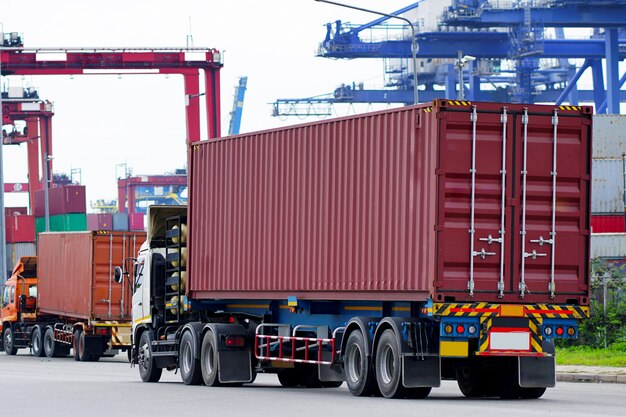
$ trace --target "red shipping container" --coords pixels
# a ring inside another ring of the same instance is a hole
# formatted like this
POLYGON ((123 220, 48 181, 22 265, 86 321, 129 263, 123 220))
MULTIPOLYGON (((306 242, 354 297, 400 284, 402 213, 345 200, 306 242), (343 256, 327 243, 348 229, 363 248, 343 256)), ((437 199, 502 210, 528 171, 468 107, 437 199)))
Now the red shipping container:
POLYGON ((138 231, 143 231, 145 230, 144 221, 144 214, 142 213, 129 213, 129 230, 138 231))
POLYGON ((16 216, 6 216, 5 220, 6 226, 6 243, 26 243, 35 242, 35 220, 33 216, 27 215, 18 215, 16 216))
POLYGON ((432 300, 437 302, 560 303, 588 304, 589 219, 591 152, 591 108, 489 103, 438 100, 431 103, 190 144, 190 174, 188 292, 191 298, 285 299, 289 296, 322 300, 432 300), (553 206, 553 172, 558 172, 555 202, 553 206), (557 167, 553 167, 553 151, 556 142, 557 167), (551 221, 553 211, 556 217, 555 231, 551 221), (502 226, 504 243, 498 242, 502 226), (527 176, 521 175, 526 162, 527 176))
POLYGON ((132 295, 126 283, 115 283, 113 276, 113 267, 122 265, 125 258, 134 257, 145 239, 145 232, 111 232, 107 233, 89 232, 63 233, 43 233, 39 234, 37 275, 38 279, 38 308, 41 313, 58 315, 70 318, 92 320, 131 320, 131 299, 132 295))
POLYGON ((592 233, 621 233, 626 232, 626 224, 624 215, 591 215, 591 221, 592 233))
POLYGON ((26 215, 28 214, 28 210, 27 207, 5 207, 5 216, 26 215))
POLYGON ((113 214, 87 214, 87 226, 88 230, 96 231, 99 230, 105 231, 109 231, 113 230, 113 214))
MULTIPOLYGON (((53 187, 48 190, 49 208, 49 215, 76 213, 86 213, 86 201, 85 186, 79 185, 67 185, 60 187, 53 187)), ((34 213, 36 217, 41 217, 45 216, 45 190, 39 190, 35 192, 35 202, 34 213)))

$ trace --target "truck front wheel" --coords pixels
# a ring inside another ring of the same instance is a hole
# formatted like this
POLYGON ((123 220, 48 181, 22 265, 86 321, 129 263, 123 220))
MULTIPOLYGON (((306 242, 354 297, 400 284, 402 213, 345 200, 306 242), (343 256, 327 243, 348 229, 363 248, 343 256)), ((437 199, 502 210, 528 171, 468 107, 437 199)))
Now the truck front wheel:
POLYGON ((140 338, 138 352, 138 366, 141 379, 145 382, 159 382, 162 372, 162 368, 158 368, 152 355, 152 348, 151 343, 153 339, 153 335, 152 331, 144 331, 140 338))
POLYGON ((212 387, 221 385, 218 376, 218 367, 217 346, 215 337, 212 331, 208 331, 204 334, 201 351, 201 372, 203 380, 206 386, 212 387))
POLYGON ((366 346, 363 334, 360 330, 354 330, 348 337, 346 344, 344 359, 345 375, 347 385, 351 393, 356 396, 367 396, 375 394, 377 388, 371 365, 370 357, 367 355, 366 346))
POLYGON ((14 334, 12 329, 9 325, 4 331, 3 336, 3 342, 4 350, 7 355, 16 355, 18 349, 15 345, 14 334))
POLYGON ((199 385, 202 381, 202 377, 200 360, 196 359, 194 353, 194 344, 193 337, 189 331, 187 331, 183 334, 180 343, 179 368, 181 372, 181 377, 184 384, 189 385, 199 385))

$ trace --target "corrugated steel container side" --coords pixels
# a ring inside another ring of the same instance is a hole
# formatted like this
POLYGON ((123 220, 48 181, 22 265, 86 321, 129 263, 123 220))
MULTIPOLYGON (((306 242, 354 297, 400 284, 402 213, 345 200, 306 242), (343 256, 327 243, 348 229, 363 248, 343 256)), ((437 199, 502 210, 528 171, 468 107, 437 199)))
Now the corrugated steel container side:
POLYGON ((594 115, 593 118, 593 158, 621 158, 626 152, 626 115, 594 115))
POLYGON ((113 226, 113 230, 118 231, 125 231, 129 230, 129 218, 127 213, 115 213, 112 220, 113 226))
POLYGON ((298 296, 304 298, 369 300, 374 299, 425 300, 428 296, 435 265, 435 200, 431 198, 436 192, 436 141, 418 138, 420 132, 434 128, 432 119, 424 118, 424 129, 416 130, 415 122, 421 109, 408 108, 404 110, 367 115, 239 136, 230 139, 207 142, 191 147, 190 256, 189 290, 193 297, 238 297, 252 298, 298 296))
POLYGON ((188 290, 192 298, 229 298, 272 299, 293 296, 306 299, 343 300, 424 300, 431 296, 437 301, 549 302, 588 303, 589 221, 591 107, 570 109, 547 106, 478 103, 476 239, 475 251, 495 252, 497 256, 474 257, 475 296, 467 294, 470 274, 470 215, 472 135, 471 106, 443 100, 427 104, 190 144, 190 176, 188 290), (529 172, 527 238, 527 251, 550 252, 535 242, 550 237, 553 128, 554 111, 561 112, 559 117, 557 236, 555 271, 557 294, 549 298, 550 255, 528 261, 521 254, 520 225, 523 111, 529 108, 529 172), (499 246, 479 239, 498 235, 501 208, 502 132, 501 112, 508 108, 506 167, 506 236, 503 298, 497 292, 500 270, 499 246), (521 262, 526 262, 526 298, 520 298, 521 262))
POLYGON ((5 216, 26 215, 28 214, 28 210, 27 207, 5 207, 5 216))
POLYGON ((11 244, 7 244, 6 251, 7 267, 9 271, 12 271, 15 265, 21 257, 30 256, 35 256, 36 252, 36 248, 34 243, 13 243, 11 244))
POLYGON ((6 234, 6 243, 16 243, 35 242, 35 224, 34 217, 29 215, 19 215, 15 216, 5 216, 6 234))
POLYGON ((136 231, 143 231, 146 229, 144 223, 144 219, 145 215, 142 213, 129 213, 129 230, 136 231))
POLYGON ((86 197, 85 186, 79 185, 67 185, 62 187, 57 187, 51 188, 49 192, 50 202, 50 215, 76 213, 86 213, 86 197))
POLYGON ((626 220, 624 215, 592 215, 591 219, 592 233, 621 233, 626 232, 626 220))
POLYGON ((592 164, 592 176, 593 180, 592 193, 592 213, 624 213, 625 166, 623 157, 615 159, 593 159, 592 164))
MULTIPOLYGON (((72 213, 70 214, 65 214, 50 216, 49 224, 51 232, 74 231, 87 231, 87 215, 84 213, 72 213)), ((36 218, 35 221, 36 233, 38 234, 45 231, 45 218, 36 218)))
POLYGON ((125 258, 135 256, 141 244, 145 239, 145 233, 129 232, 79 232, 77 233, 44 233, 39 235, 38 252, 38 306, 41 313, 61 315, 69 318, 89 320, 113 320, 130 321, 131 301, 132 295, 126 286, 113 282, 113 268, 122 264, 125 258))
POLYGON ((595 233, 591 235, 591 257, 594 258, 598 257, 609 258, 622 258, 626 257, 626 233, 605 233, 597 234, 595 233))

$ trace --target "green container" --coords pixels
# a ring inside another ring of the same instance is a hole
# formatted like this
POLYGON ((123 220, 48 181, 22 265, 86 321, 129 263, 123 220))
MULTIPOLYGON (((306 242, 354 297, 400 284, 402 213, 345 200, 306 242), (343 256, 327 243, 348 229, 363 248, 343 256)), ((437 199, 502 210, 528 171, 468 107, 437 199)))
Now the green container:
MULTIPOLYGON (((72 231, 87 231, 87 217, 86 213, 72 213, 70 214, 63 214, 50 216, 49 224, 51 232, 72 231)), ((36 233, 38 234, 45 231, 45 217, 40 217, 35 219, 35 223, 36 233)))

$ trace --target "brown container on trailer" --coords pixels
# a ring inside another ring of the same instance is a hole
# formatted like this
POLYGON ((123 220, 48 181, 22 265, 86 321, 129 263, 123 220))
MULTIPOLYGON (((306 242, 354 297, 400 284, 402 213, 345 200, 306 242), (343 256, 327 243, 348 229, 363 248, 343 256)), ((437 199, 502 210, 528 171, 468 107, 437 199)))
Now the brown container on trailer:
POLYGON ((41 313, 58 315, 76 319, 104 321, 111 320, 131 321, 131 293, 127 283, 114 283, 113 267, 122 265, 125 259, 136 255, 146 236, 144 232, 68 232, 66 233, 43 233, 39 234, 38 253, 38 306, 41 313))
POLYGON ((591 141, 591 107, 525 105, 438 100, 431 103, 190 144, 190 174, 188 292, 192 298, 284 299, 288 296, 322 300, 416 300, 533 303, 541 302, 587 304, 590 217, 591 141), (553 204, 553 172, 557 174, 553 204))

